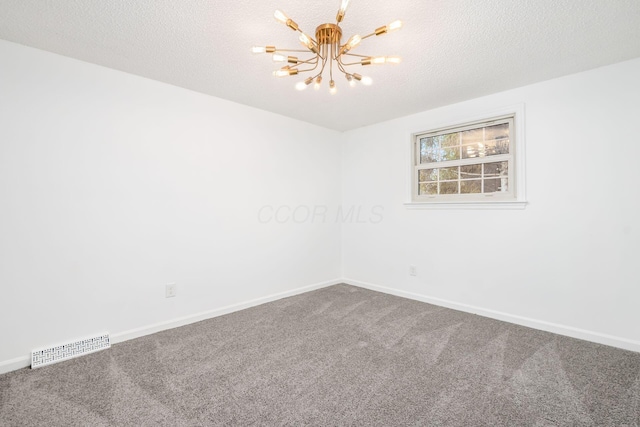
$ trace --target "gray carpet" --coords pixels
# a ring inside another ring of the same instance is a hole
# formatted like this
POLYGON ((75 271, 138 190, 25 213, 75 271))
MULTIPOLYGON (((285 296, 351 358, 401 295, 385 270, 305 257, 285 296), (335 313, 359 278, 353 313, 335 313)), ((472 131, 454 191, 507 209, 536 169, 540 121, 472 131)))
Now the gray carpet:
POLYGON ((338 285, 119 344, 108 350, 36 370, 24 369, 0 376, 0 426, 134 426, 299 425, 466 426, 640 426, 640 354, 526 328, 449 309, 344 285, 338 285))

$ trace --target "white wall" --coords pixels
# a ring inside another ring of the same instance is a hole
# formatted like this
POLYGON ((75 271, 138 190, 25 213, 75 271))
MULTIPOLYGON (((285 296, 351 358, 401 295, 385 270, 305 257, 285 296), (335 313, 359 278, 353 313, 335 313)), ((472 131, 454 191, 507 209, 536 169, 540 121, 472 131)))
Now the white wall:
POLYGON ((346 134, 343 159, 343 205, 383 206, 384 217, 378 224, 349 222, 343 226, 343 273, 350 282, 426 300, 542 328, 640 351, 640 276, 637 265, 640 254, 640 136, 640 59, 513 90, 352 131, 346 134), (407 200, 410 134, 486 114, 496 109, 524 102, 526 111, 526 178, 528 205, 524 210, 409 210, 402 204, 407 200), (409 264, 417 265, 418 277, 409 277, 409 264))
POLYGON ((640 144, 636 122, 640 114, 640 59, 466 102, 341 134, 258 110, 79 61, 0 41, 0 371, 24 365, 30 350, 107 330, 120 339, 199 317, 232 306, 330 283, 341 277, 354 283, 640 351, 640 286, 635 267, 640 250, 639 210, 640 144), (520 103, 526 104, 527 190, 529 205, 525 210, 408 210, 406 206, 409 134, 520 103), (164 299, 164 284, 178 282, 178 297, 164 299), (410 263, 418 266, 418 277, 407 275, 410 263), (290 217, 290 208, 299 207, 297 221, 290 217), (320 214, 306 219, 306 206, 320 214), (278 222, 271 209, 281 208, 278 222))
POLYGON ((340 224, 333 221, 276 221, 259 220, 258 211, 265 205, 281 206, 318 205, 335 209, 340 202, 341 180, 339 133, 165 84, 2 41, 0 43, 0 369, 24 365, 30 350, 109 330, 114 335, 194 314, 331 281, 340 277, 340 224), (166 300, 164 287, 169 281, 178 283, 178 297, 166 300))

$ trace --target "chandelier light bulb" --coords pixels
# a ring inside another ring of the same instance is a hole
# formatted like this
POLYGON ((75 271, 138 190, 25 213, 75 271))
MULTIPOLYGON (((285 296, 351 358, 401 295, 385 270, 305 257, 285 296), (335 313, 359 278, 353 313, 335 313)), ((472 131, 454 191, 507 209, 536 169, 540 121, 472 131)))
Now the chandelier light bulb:
POLYGON ((359 35, 353 35, 342 48, 339 53, 339 55, 341 55, 347 52, 352 49, 356 46, 362 41, 362 37, 359 35))
POLYGON ((399 29, 402 27, 403 23, 401 20, 396 20, 387 25, 387 32, 391 32, 399 29))
POLYGON ((342 0, 340 8, 337 14, 336 19, 337 23, 339 23, 343 20, 348 6, 349 0, 342 0))
POLYGON ((299 91, 305 90, 307 87, 307 83, 306 85, 305 81, 301 81, 301 82, 296 83, 295 88, 299 91))
POLYGON ((285 24, 286 24, 289 19, 281 10, 276 10, 274 13, 274 15, 275 19, 285 24))
POLYGON ((359 35, 355 35, 351 37, 347 43, 346 46, 348 46, 348 50, 350 50, 352 49, 359 44, 362 40, 361 36, 359 35))
POLYGON ((298 74, 298 69, 293 68, 289 68, 288 66, 281 69, 277 70, 273 72, 273 75, 277 77, 283 77, 287 76, 296 75, 298 74))
POLYGON ((374 81, 370 78, 372 77, 365 76, 361 78, 362 85, 363 84, 367 86, 370 86, 373 82, 374 81))
POLYGON ((309 36, 304 33, 301 33, 300 37, 299 35, 299 40, 302 44, 303 45, 314 53, 318 54, 318 51, 314 43, 309 36))
POLYGON ((383 64, 386 62, 386 58, 383 56, 379 56, 381 57, 372 57, 371 60, 371 64, 377 65, 382 64, 383 64))
POLYGON ((386 57, 386 63, 394 64, 398 64, 401 62, 401 58, 396 56, 390 56, 386 57))
POLYGON ((266 47, 260 46, 254 46, 251 48, 251 52, 255 54, 265 53, 266 51, 266 47))
POLYGON ((304 45, 308 47, 310 44, 311 46, 311 41, 309 37, 304 33, 301 33, 299 37, 300 42, 304 45))
POLYGON ((334 80, 331 80, 330 83, 330 93, 331 95, 335 95, 337 91, 334 80))
POLYGON ((322 77, 320 76, 318 76, 315 81, 314 88, 315 90, 319 90, 321 85, 322 77))
POLYGON ((287 61, 287 56, 279 53, 274 53, 272 56, 273 61, 276 62, 283 62, 287 61))

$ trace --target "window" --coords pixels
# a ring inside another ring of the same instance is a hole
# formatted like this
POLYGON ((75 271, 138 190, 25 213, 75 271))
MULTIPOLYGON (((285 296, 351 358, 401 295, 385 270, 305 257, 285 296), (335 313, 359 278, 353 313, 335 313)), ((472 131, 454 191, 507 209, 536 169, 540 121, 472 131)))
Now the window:
POLYGON ((523 177, 515 173, 519 166, 516 162, 517 151, 515 125, 515 113, 486 120, 415 134, 412 138, 412 202, 420 204, 495 204, 524 201, 517 196, 520 188, 517 181, 523 177))

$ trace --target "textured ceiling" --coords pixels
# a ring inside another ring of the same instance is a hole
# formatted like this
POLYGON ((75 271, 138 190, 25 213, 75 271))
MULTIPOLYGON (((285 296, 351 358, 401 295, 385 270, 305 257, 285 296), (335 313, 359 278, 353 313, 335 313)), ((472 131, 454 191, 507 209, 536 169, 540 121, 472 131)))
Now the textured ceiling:
POLYGON ((368 66, 354 71, 374 78, 373 86, 349 88, 343 78, 337 78, 338 93, 331 97, 326 86, 322 90, 298 92, 292 86, 305 77, 275 78, 271 73, 277 67, 267 55, 252 55, 249 48, 254 45, 299 46, 296 34, 273 19, 273 10, 282 9, 308 33, 313 34, 317 25, 333 21, 340 1, 276 0, 85 0, 63 1, 39 0, 0 0, 0 38, 179 86, 338 130, 347 130, 504 90, 625 60, 640 57, 640 0, 418 0, 352 0, 343 25, 344 40, 353 33, 365 34, 395 19, 402 19, 405 25, 401 31, 366 40, 353 52, 375 55, 401 55, 404 62, 395 66, 368 66))

